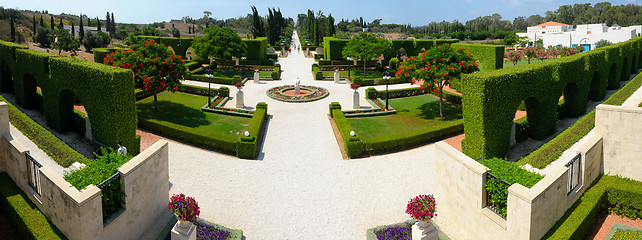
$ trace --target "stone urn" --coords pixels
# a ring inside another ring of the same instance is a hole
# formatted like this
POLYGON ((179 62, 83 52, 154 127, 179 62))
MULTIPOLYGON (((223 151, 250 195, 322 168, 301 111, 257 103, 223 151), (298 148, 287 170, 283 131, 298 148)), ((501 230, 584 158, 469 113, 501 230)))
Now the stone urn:
POLYGON ((254 73, 254 83, 258 84, 259 82, 259 75, 260 75, 258 70, 257 69, 254 73))
POLYGON ((236 108, 243 108, 244 106, 244 92, 243 94, 242 89, 239 88, 239 90, 236 94, 236 108))
POLYGON ((334 77, 334 83, 337 84, 340 82, 340 74, 338 70, 335 70, 334 77))
POLYGON ((428 221, 422 220, 418 220, 412 227, 412 240, 438 240, 438 231, 435 227, 430 221, 429 219, 428 221))
POLYGON ((195 240, 196 238, 196 226, 192 223, 189 221, 185 221, 180 218, 177 215, 177 222, 174 226, 171 231, 171 239, 174 240, 195 240))
POLYGON ((356 89, 353 94, 353 107, 354 109, 358 109, 360 108, 360 104, 359 102, 360 100, 359 93, 356 89))

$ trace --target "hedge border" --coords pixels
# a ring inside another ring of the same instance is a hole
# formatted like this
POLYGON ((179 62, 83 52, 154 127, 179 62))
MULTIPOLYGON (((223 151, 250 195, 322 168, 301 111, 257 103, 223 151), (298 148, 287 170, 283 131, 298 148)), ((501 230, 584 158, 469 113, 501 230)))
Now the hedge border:
POLYGON ((20 189, 6 172, 2 172, 0 175, 0 207, 6 210, 9 220, 10 218, 16 227, 17 232, 27 239, 67 239, 65 235, 36 207, 21 189, 20 189))
POLYGON ((265 131, 267 115, 267 104, 264 102, 259 102, 256 106, 254 115, 250 121, 247 130, 250 134, 249 138, 243 135, 239 136, 236 142, 236 153, 239 158, 251 159, 256 158, 259 152, 259 144, 265 131))
POLYGON ((542 239, 584 239, 592 230, 598 214, 604 210, 604 205, 609 205, 608 209, 618 214, 627 213, 635 215, 639 218, 642 218, 642 187, 642 182, 632 180, 613 176, 604 175, 595 180, 578 201, 570 208, 565 213, 546 234, 542 239))

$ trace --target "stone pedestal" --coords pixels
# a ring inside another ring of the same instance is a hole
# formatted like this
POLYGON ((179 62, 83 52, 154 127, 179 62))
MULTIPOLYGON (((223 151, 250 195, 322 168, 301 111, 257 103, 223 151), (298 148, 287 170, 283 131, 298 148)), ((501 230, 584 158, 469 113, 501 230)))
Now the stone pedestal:
POLYGON ((86 129, 85 133, 85 137, 90 140, 92 140, 91 126, 90 122, 89 117, 90 116, 86 115, 85 120, 85 127, 86 129))
POLYGON ((259 81, 259 75, 260 75, 258 71, 255 71, 253 78, 254 76, 254 83, 257 83, 258 85, 259 81))
POLYGON ((412 231, 412 240, 438 240, 438 231, 433 224, 429 222, 419 221, 413 225, 411 229, 412 231))
POLYGON ((334 76, 334 80, 335 84, 341 83, 340 82, 340 75, 338 71, 335 71, 334 76))
POLYGON ((300 86, 297 81, 297 85, 296 83, 294 93, 296 94, 300 94, 300 86))
POLYGON ((239 90, 236 94, 236 108, 243 108, 244 106, 244 95, 242 91, 243 90, 239 90))
POLYGON ((353 108, 355 109, 359 109, 360 107, 360 105, 359 100, 360 102, 359 92, 355 90, 353 94, 353 108))
POLYGON ((196 227, 193 223, 189 222, 187 222, 187 226, 185 227, 180 226, 181 221, 178 221, 174 226, 171 231, 171 239, 174 240, 196 240, 196 227))

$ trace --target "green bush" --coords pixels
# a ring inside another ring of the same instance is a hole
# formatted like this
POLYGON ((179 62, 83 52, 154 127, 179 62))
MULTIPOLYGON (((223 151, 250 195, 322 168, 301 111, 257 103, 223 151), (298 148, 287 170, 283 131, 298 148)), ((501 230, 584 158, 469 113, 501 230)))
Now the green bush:
MULTIPOLYGON (((393 89, 388 91, 388 97, 389 99, 402 97, 406 97, 424 94, 428 93, 430 91, 417 88, 407 88, 405 89, 393 89)), ((370 99, 379 98, 385 99, 386 95, 386 91, 384 90, 379 91, 374 88, 370 87, 370 88, 366 89, 366 98, 370 99)), ((359 79, 360 80, 355 80, 363 83, 363 81, 359 79)), ((445 92, 444 97, 447 95, 445 92)))
POLYGON ((389 61, 389 67, 392 71, 396 71, 399 63, 399 60, 396 58, 391 58, 389 61))
POLYGON ((638 181, 612 176, 602 176, 593 182, 593 183, 576 203, 570 208, 566 212, 546 234, 542 239, 585 239, 592 232, 595 222, 598 218, 598 214, 606 210, 613 213, 631 218, 642 218, 642 183, 638 181))
POLYGON ((16 58, 15 62, 19 65, 13 75, 14 75, 13 88, 14 86, 16 100, 18 104, 26 108, 33 108, 38 106, 37 83, 49 80, 49 59, 60 56, 34 50, 26 49, 16 49, 15 54, 16 58))
POLYGON ((472 44, 458 43, 454 43, 451 47, 458 48, 464 48, 472 54, 477 61, 479 61, 479 64, 481 71, 485 71, 499 69, 503 68, 505 47, 500 45, 488 45, 472 44))
POLYGON ((339 103, 333 101, 330 105, 331 114, 340 133, 344 144, 344 148, 347 155, 351 158, 355 158, 360 157, 363 153, 364 147, 363 143, 358 136, 350 136, 350 132, 353 130, 347 119, 344 114, 339 103))
POLYGON ((233 85, 239 82, 241 82, 241 80, 239 76, 234 76, 238 78, 216 77, 218 76, 211 77, 207 77, 204 75, 196 74, 192 74, 190 77, 191 80, 202 82, 209 82, 213 83, 229 85, 233 85))
POLYGON ((16 228, 15 229, 18 234, 20 239, 67 239, 61 231, 52 223, 46 217, 29 199, 21 189, 16 186, 16 185, 6 172, 0 173, 0 206, 3 210, 0 211, 6 213, 9 220, 16 228))
POLYGON ((93 56, 94 62, 99 63, 103 63, 106 56, 116 51, 118 49, 116 48, 97 48, 93 49, 93 56))
POLYGON ((182 84, 184 85, 179 86, 179 87, 178 91, 197 95, 204 96, 208 96, 208 91, 210 91, 209 95, 213 97, 219 95, 219 89, 213 88, 209 89, 205 87, 186 85, 182 84))
POLYGON ((344 58, 342 54, 343 49, 345 46, 349 41, 348 39, 339 39, 332 37, 324 37, 323 39, 324 59, 327 60, 344 60, 344 58))
MULTIPOLYGON (((103 148, 102 153, 98 155, 96 159, 86 164, 86 166, 78 170, 67 173, 64 175, 64 179, 77 189, 82 190, 91 185, 97 186, 118 172, 118 168, 131 159, 131 157, 126 157, 121 154, 117 154, 113 149, 107 150, 103 148)), ((124 202, 125 193, 121 191, 122 179, 108 183, 101 191, 103 220, 109 219, 112 214, 119 210, 124 202)))
POLYGON ((451 121, 438 126, 429 128, 421 131, 409 132, 404 132, 399 134, 378 138, 372 142, 364 140, 363 145, 365 149, 364 152, 375 154, 393 151, 397 151, 401 149, 405 149, 409 147, 416 146, 430 142, 436 141, 455 134, 463 132, 463 119, 459 120, 451 121))
POLYGON ((323 73, 320 71, 316 71, 315 74, 315 80, 323 80, 323 73))
MULTIPOLYGON (((497 177, 511 184, 518 183, 528 188, 532 187, 544 177, 542 176, 524 169, 512 162, 509 162, 503 159, 495 158, 490 159, 481 159, 480 163, 489 168, 491 173, 497 177)), ((506 218, 507 210, 508 186, 501 182, 500 180, 496 179, 486 182, 485 188, 491 197, 490 202, 498 208, 500 215, 506 218)))
POLYGON ((252 39, 244 39, 243 42, 245 42, 247 46, 247 60, 259 60, 261 61, 266 59, 267 57, 267 49, 268 45, 267 38, 265 37, 258 37, 260 38, 252 39))
POLYGON ((197 69, 201 67, 202 65, 200 63, 196 62, 187 62, 185 63, 185 67, 186 67, 188 71, 192 71, 197 69))
POLYGON ((257 156, 259 150, 258 147, 258 143, 263 134, 265 126, 265 120, 267 117, 267 104, 263 102, 259 102, 256 106, 256 110, 249 124, 247 130, 250 134, 249 138, 243 135, 239 136, 239 138, 236 143, 236 153, 239 158, 245 158, 249 159, 254 158, 257 156))

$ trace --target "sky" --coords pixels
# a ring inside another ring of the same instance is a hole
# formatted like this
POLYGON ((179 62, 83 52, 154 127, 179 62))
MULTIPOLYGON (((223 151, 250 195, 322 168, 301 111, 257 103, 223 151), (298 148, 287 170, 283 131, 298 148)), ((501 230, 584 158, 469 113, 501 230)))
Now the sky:
MULTIPOLYGON (((375 19, 382 19, 381 23, 411 24, 415 26, 425 25, 434 21, 439 22, 443 20, 450 21, 457 20, 463 23, 473 18, 499 13, 504 20, 512 20, 516 17, 537 14, 544 16, 546 11, 553 11, 562 5, 580 3, 589 3, 593 4, 604 1, 586 1, 522 0, 452 0, 448 1, 418 0, 378 0, 358 1, 320 0, 316 1, 286 0, 259 1, 235 0, 86 0, 0 0, 0 7, 27 10, 47 10, 52 14, 69 13, 76 15, 81 13, 93 18, 97 17, 104 19, 107 11, 114 14, 117 23, 149 23, 167 21, 188 16, 196 19, 203 17, 203 11, 212 11, 212 17, 219 19, 235 18, 251 13, 251 6, 256 6, 260 15, 267 15, 267 8, 280 8, 284 17, 291 17, 296 20, 297 13, 307 13, 308 9, 314 10, 315 14, 320 10, 326 15, 332 14, 337 23, 340 19, 355 19, 363 16, 364 21, 370 22, 375 19)), ((631 4, 642 4, 642 0, 618 0, 610 1, 612 5, 631 4)))

